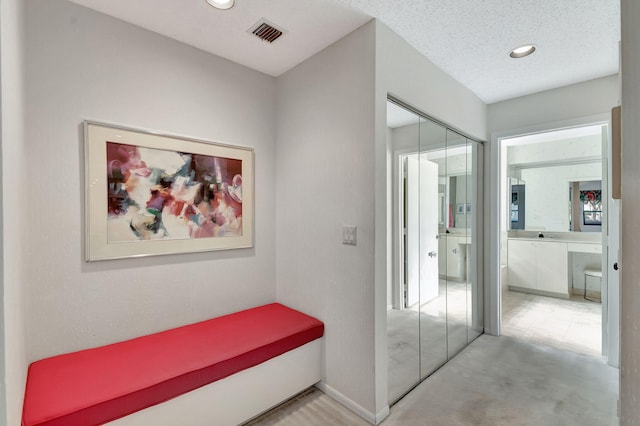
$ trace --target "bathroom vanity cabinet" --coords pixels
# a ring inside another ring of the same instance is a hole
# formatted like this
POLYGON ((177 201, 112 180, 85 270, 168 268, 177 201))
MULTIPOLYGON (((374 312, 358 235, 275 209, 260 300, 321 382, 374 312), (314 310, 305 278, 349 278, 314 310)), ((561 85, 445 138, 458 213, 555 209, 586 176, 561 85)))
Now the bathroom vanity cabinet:
POLYGON ((508 239, 508 267, 509 287, 518 290, 529 290, 536 293, 546 294, 551 293, 557 297, 569 298, 569 278, 567 257, 568 253, 567 242, 547 240, 508 239))
POLYGON ((602 254, 602 243, 596 238, 587 238, 581 236, 577 238, 558 237, 546 238, 522 237, 509 237, 507 262, 508 274, 508 287, 513 290, 528 292, 564 298, 568 298, 572 291, 579 290, 581 295, 584 291, 584 272, 585 268, 596 269, 601 269, 600 258, 602 254), (588 259, 585 255, 593 257, 588 259))

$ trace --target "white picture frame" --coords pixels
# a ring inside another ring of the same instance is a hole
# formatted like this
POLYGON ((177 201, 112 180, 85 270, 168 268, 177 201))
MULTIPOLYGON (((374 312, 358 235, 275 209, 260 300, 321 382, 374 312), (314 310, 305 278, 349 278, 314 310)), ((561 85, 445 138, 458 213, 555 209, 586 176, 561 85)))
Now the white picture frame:
POLYGON ((234 146, 203 140, 89 121, 84 121, 85 186, 85 260, 90 261, 253 247, 254 219, 254 153, 252 148, 234 146))

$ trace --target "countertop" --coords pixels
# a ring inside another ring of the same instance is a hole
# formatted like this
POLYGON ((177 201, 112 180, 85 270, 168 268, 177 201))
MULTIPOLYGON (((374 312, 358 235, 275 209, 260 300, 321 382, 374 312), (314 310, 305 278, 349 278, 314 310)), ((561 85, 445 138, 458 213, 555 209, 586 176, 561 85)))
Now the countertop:
POLYGON ((601 233, 562 232, 561 233, 555 232, 543 232, 544 237, 538 237, 538 231, 510 231, 507 238, 510 240, 537 241, 544 242, 554 242, 595 244, 602 245, 602 237, 601 233))
POLYGON ((536 237, 537 238, 529 237, 508 237, 509 240, 532 241, 545 242, 568 243, 591 244, 600 245, 603 243, 600 241, 589 241, 572 239, 556 238, 550 238, 546 237, 542 238, 536 237))

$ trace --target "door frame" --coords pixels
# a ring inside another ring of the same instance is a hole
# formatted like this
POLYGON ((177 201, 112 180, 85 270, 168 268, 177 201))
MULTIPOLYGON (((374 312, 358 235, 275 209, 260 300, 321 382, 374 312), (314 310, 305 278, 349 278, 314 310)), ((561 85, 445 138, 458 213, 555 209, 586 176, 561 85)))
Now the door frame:
MULTIPOLYGON (((491 190, 486 192, 485 209, 485 214, 488 219, 485 223, 486 232, 488 236, 485 240, 485 250, 488 254, 485 258, 485 285, 485 333, 497 336, 501 335, 502 307, 501 254, 501 226, 502 214, 501 210, 502 188, 502 180, 507 178, 503 176, 502 165, 502 144, 503 140, 512 138, 574 127, 603 124, 608 126, 610 133, 611 125, 609 114, 598 114, 574 119, 540 124, 523 128, 514 129, 493 133, 491 138, 489 155, 485 157, 485 168, 488 172, 487 179, 491 190)), ((608 339, 608 335, 619 331, 619 324, 608 324, 603 330, 603 342, 610 342, 605 353, 610 354, 618 354, 618 348, 610 348, 617 343, 616 339, 608 339)), ((603 279, 602 291, 604 295, 608 292, 606 280, 603 279)), ((609 262, 604 263, 605 257, 603 257, 603 270, 608 270, 609 262)), ((608 163, 606 169, 610 169, 611 156, 605 156, 608 163)), ((603 234, 603 252, 617 249, 610 247, 606 251, 603 234)))
POLYGON ((393 229, 391 237, 393 242, 392 246, 393 250, 392 259, 393 257, 392 294, 392 304, 387 308, 400 309, 404 309, 404 292, 403 288, 404 274, 404 251, 403 242, 404 229, 403 222, 404 206, 400 203, 403 201, 404 193, 404 166, 403 161, 404 157, 418 153, 413 149, 402 149, 393 152, 393 159, 392 182, 394 190, 392 190, 393 198, 393 229))

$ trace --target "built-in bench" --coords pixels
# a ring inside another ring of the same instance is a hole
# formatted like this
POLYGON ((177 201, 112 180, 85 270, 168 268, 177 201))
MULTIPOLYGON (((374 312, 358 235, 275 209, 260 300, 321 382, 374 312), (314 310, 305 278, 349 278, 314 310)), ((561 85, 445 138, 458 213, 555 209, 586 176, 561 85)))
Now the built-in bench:
POLYGON ((280 304, 274 303, 201 322, 105 346, 57 356, 34 362, 29 367, 23 411, 22 426, 98 425, 113 421, 113 425, 232 425, 244 422, 321 380, 321 341, 325 326, 319 320, 280 304))

